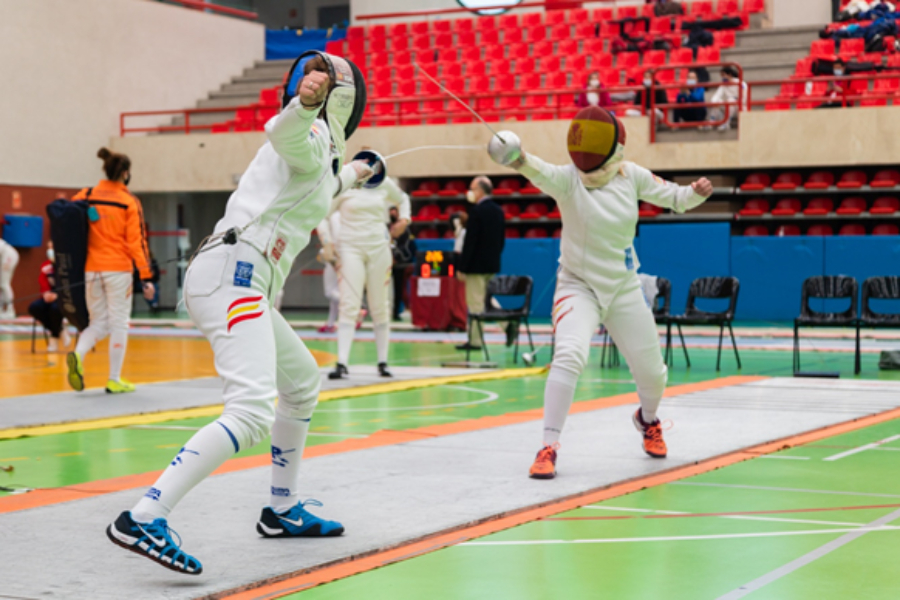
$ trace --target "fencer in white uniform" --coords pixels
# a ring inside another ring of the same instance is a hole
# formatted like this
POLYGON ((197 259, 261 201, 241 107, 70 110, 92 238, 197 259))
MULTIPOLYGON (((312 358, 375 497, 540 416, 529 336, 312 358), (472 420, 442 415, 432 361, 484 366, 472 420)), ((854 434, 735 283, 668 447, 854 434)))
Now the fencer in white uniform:
POLYGON ((403 228, 410 222, 410 203, 408 195, 392 180, 386 177, 379 187, 347 190, 338 200, 336 211, 340 212, 341 234, 334 243, 327 224, 319 232, 323 245, 323 256, 333 250, 339 260, 338 281, 340 300, 338 327, 338 361, 329 378, 338 379, 348 374, 348 364, 356 327, 356 320, 361 307, 364 292, 368 300, 368 307, 373 323, 379 374, 384 377, 391 377, 388 365, 391 307, 390 301, 391 271, 393 260, 390 245, 390 236, 386 223, 389 206, 397 206, 399 213, 399 222, 403 228))
POLYGON ((313 516, 299 499, 301 457, 321 384, 318 363, 281 314, 271 308, 272 301, 282 287, 294 261, 340 192, 362 182, 373 173, 366 163, 357 161, 342 167, 346 139, 358 125, 365 103, 365 85, 360 71, 346 59, 310 51, 297 59, 285 88, 286 106, 264 126, 268 139, 244 173, 212 235, 201 246, 186 275, 184 293, 190 317, 212 344, 217 371, 224 381, 224 409, 221 416, 192 436, 132 511, 123 512, 106 532, 113 542, 181 573, 198 574, 203 570, 198 560, 182 551, 170 537, 167 516, 184 495, 233 455, 260 442, 271 432, 272 469, 269 507, 265 507, 255 529, 264 537, 312 537, 341 535, 342 525, 313 516))
POLYGON ((515 151, 519 139, 507 131, 500 134, 511 139, 506 146, 491 141, 491 153, 496 161, 513 167, 557 202, 563 223, 560 264, 552 314, 556 346, 545 389, 543 443, 529 476, 546 480, 554 477, 558 443, 575 392, 576 384, 589 356, 591 337, 603 323, 631 368, 641 405, 632 420, 644 437, 644 451, 661 459, 667 452, 657 412, 667 382, 667 369, 663 361, 655 321, 643 295, 636 271, 639 265, 633 244, 638 220, 639 199, 681 213, 702 204, 713 191, 710 182, 703 178, 686 187, 662 180, 643 167, 624 160, 624 127, 609 113, 600 107, 589 107, 576 114, 569 136, 569 149, 575 164, 553 166, 530 154, 515 151), (592 163, 601 165, 585 173, 581 167, 592 163), (585 139, 592 134, 600 135, 600 142, 585 139))
POLYGON ((16 313, 14 305, 14 293, 11 284, 14 273, 19 261, 19 256, 18 252, 14 247, 4 240, 0 238, 0 318, 12 319, 16 317, 16 313))
POLYGON ((338 318, 340 298, 337 269, 341 265, 334 250, 335 241, 340 238, 341 222, 340 212, 334 212, 320 223, 317 229, 319 239, 323 246, 317 258, 323 263, 323 291, 326 298, 329 302, 329 312, 326 324, 319 328, 319 333, 331 333, 335 331, 335 324, 338 318), (323 241, 323 235, 331 240, 327 246, 323 241))

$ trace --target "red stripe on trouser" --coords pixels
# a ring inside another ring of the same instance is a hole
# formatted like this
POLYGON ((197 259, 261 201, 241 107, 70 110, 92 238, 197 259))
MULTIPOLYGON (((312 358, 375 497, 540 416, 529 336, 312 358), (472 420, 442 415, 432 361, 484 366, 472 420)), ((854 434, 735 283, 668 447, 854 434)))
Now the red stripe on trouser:
POLYGON ((233 302, 228 308, 226 312, 230 312, 233 308, 242 304, 250 303, 259 301, 263 299, 262 295, 255 297, 247 297, 239 299, 233 302))
POLYGON ((261 316, 264 312, 258 312, 256 313, 249 313, 241 315, 237 317, 228 323, 228 332, 230 332, 231 328, 235 325, 243 321, 257 318, 261 316))

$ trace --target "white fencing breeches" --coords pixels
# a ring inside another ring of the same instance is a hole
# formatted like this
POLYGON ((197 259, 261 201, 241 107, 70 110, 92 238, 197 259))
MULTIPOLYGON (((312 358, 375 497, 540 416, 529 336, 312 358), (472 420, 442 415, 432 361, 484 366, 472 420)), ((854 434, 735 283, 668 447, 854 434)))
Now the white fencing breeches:
POLYGON ((0 247, 0 313, 7 312, 14 315, 14 293, 11 284, 14 273, 19 261, 19 255, 16 249, 10 245, 3 243, 0 247))
POLYGON ((224 408, 221 417, 195 434, 135 509, 144 518, 163 516, 192 488, 236 452, 254 446, 272 432, 272 507, 283 508, 296 502, 299 484, 299 468, 311 417, 317 403, 320 385, 320 373, 315 359, 281 314, 271 308, 268 293, 272 271, 267 259, 250 246, 240 243, 234 246, 222 246, 196 256, 188 271, 184 288, 187 307, 191 318, 212 345, 217 371, 224 381, 224 408))
POLYGON ((545 391, 545 444, 557 441, 573 398, 577 380, 587 363, 591 339, 602 321, 625 359, 635 381, 645 421, 653 422, 667 382, 667 369, 662 359, 655 319, 646 303, 637 275, 630 276, 608 308, 600 306, 592 289, 579 278, 561 269, 554 298, 553 321, 555 332, 555 351, 545 391))
POLYGON ((373 322, 378 358, 378 362, 387 362, 389 345, 390 313, 391 309, 390 294, 392 267, 392 254, 387 243, 377 248, 366 250, 343 243, 340 248, 340 256, 341 264, 338 276, 340 299, 338 334, 338 362, 344 365, 348 364, 357 320, 362 303, 363 293, 367 296, 369 313, 373 322))
POLYGON ((127 347, 129 322, 132 310, 133 292, 133 276, 131 272, 85 272, 85 295, 90 318, 89 326, 81 333, 75 351, 83 358, 100 341, 109 336, 109 379, 119 381, 127 347))

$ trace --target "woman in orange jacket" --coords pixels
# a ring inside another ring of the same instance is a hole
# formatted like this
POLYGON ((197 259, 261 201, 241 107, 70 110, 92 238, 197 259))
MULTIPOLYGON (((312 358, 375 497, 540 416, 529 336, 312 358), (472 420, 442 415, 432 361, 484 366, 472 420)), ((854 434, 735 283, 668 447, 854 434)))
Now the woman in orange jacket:
POLYGON ((67 354, 68 380, 74 391, 84 390, 83 357, 97 342, 109 335, 109 377, 106 387, 108 393, 133 392, 136 386, 120 377, 127 344, 129 321, 132 307, 133 271, 136 267, 142 280, 144 296, 152 299, 155 287, 148 281, 152 276, 141 202, 128 191, 127 185, 130 179, 130 159, 125 155, 114 153, 102 147, 97 156, 103 160, 106 177, 93 187, 81 190, 72 200, 87 200, 89 224, 88 246, 85 274, 85 292, 91 324, 82 332, 74 352, 67 354))

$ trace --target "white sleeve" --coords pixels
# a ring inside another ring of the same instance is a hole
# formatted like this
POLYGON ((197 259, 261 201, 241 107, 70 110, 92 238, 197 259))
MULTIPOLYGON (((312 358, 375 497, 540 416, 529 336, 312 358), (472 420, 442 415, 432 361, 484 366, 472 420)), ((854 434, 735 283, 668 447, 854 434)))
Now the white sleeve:
POLYGON ((343 199, 344 194, 348 191, 351 190, 356 183, 358 174, 354 168, 348 163, 346 163, 338 175, 339 187, 335 194, 335 202, 333 202, 331 212, 337 209, 343 199))
POLYGON ((385 188, 389 204, 398 208, 399 218, 411 221, 411 211, 410 198, 396 183, 393 179, 386 177, 382 184, 385 188))
POLYGON ((327 217, 319 223, 316 229, 320 241, 323 245, 334 242, 333 233, 331 230, 331 226, 329 218, 327 217))
POLYGON ((635 185, 638 199, 663 208, 668 208, 677 213, 683 213, 696 207, 705 202, 706 198, 695 193, 691 186, 681 186, 672 182, 664 180, 643 167, 632 163, 627 166, 629 175, 635 185))
POLYGON ((327 132, 313 126, 319 111, 304 109, 299 102, 299 97, 295 97, 276 117, 268 122, 265 128, 267 136, 276 152, 294 169, 301 172, 313 171, 320 168, 323 162, 330 158, 330 140, 327 132))
POLYGON ((525 163, 517 169, 521 173, 538 188, 558 202, 565 202, 571 198, 573 181, 572 172, 568 167, 551 165, 531 154, 526 152, 525 163))

